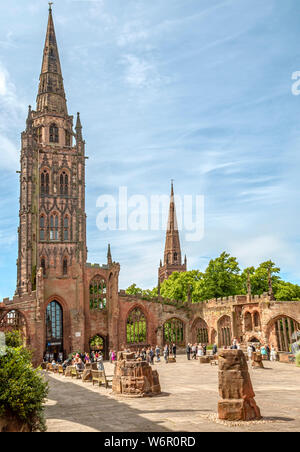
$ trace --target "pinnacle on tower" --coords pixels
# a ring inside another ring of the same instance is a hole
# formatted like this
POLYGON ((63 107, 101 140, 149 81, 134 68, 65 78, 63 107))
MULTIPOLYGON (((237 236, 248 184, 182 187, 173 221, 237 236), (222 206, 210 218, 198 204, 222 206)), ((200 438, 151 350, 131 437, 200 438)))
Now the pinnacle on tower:
POLYGON ((49 4, 49 13, 46 37, 45 41, 40 79, 39 88, 37 99, 37 112, 51 112, 66 115, 67 113, 67 107, 62 74, 59 55, 52 13, 51 2, 49 4))
POLYGON ((112 265, 112 261, 111 248, 110 244, 108 244, 107 260, 107 263, 109 266, 112 265))
POLYGON ((80 113, 78 111, 77 116, 77 120, 75 129, 76 131, 76 137, 77 141, 82 141, 82 126, 80 117, 80 113))

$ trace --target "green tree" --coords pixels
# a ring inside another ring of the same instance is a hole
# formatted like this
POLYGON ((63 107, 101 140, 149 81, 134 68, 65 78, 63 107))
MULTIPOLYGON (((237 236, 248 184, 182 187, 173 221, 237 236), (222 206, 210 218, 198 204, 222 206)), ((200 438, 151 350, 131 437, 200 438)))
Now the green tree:
POLYGON ((300 286, 288 282, 280 281, 276 281, 274 289, 275 299, 279 301, 300 301, 300 286))
POLYGON ((219 257, 210 261, 203 277, 203 289, 201 295, 202 300, 207 300, 212 298, 216 298, 236 295, 242 292, 242 284, 239 265, 236 258, 225 252, 223 252, 219 257))
POLYGON ((143 290, 142 289, 137 287, 136 284, 133 284, 126 289, 126 293, 129 295, 142 295, 143 290))
POLYGON ((241 274, 242 286, 243 293, 247 293, 247 288, 248 272, 250 275, 251 289, 252 295, 261 295, 264 293, 269 291, 269 270, 271 274, 272 283, 274 290, 280 279, 278 275, 280 271, 280 267, 276 267, 276 264, 270 260, 260 264, 258 268, 250 267, 245 269, 241 274))
POLYGON ((188 294, 190 293, 193 302, 200 301, 199 292, 199 288, 198 284, 201 280, 203 278, 203 274, 196 270, 186 272, 175 272, 166 280, 162 283, 161 288, 161 294, 163 297, 185 302, 188 300, 188 294))
MULTIPOLYGON (((46 431, 46 426, 44 416, 44 403, 48 393, 48 385, 44 380, 40 373, 40 369, 34 369, 31 363, 31 355, 30 351, 20 346, 16 347, 10 346, 6 348, 6 353, 0 356, 0 416, 13 416, 27 424, 32 432, 37 431, 46 431)), ((7 343, 16 343, 17 333, 13 337, 11 333, 7 335, 7 343)))

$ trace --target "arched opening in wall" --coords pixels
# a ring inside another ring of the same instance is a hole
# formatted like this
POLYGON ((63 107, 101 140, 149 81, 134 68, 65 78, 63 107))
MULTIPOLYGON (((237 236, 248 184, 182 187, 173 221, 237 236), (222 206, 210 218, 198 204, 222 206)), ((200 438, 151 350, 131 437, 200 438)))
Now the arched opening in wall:
POLYGON ((56 124, 51 124, 49 131, 49 141, 52 143, 58 143, 59 141, 59 130, 56 124))
POLYGON ((27 325, 25 317, 22 313, 16 310, 13 310, 6 313, 0 317, 0 331, 5 333, 10 332, 18 331, 21 335, 23 341, 23 345, 26 346, 28 341, 27 329, 27 325))
POLYGON ((63 268, 62 270, 63 276, 67 276, 68 274, 68 261, 66 257, 63 260, 63 268))
POLYGON ((44 170, 41 174, 41 176, 40 191, 42 196, 47 195, 49 195, 50 189, 50 176, 48 170, 44 170))
POLYGON ((252 343, 258 346, 258 344, 259 346, 261 342, 260 341, 257 337, 254 336, 252 337, 248 340, 248 343, 252 343))
POLYGON ((147 344, 147 321, 145 316, 142 310, 138 308, 134 308, 129 314, 127 318, 126 325, 126 343, 129 344, 142 346, 147 344))
POLYGON ((231 319, 229 316, 225 315, 225 316, 221 317, 218 322, 218 343, 219 347, 224 347, 224 346, 228 347, 231 346, 232 340, 231 323, 231 319))
POLYGON ((97 334, 90 339, 89 344, 90 348, 90 352, 94 351, 95 352, 100 352, 102 353, 105 360, 109 359, 108 342, 108 338, 102 335, 97 334))
POLYGON ((60 175, 60 195, 68 195, 69 189, 69 178, 67 173, 65 172, 67 171, 63 171, 60 175))
POLYGON ((63 360, 64 356, 64 349, 63 326, 63 310, 60 304, 55 300, 48 304, 46 309, 45 322, 46 336, 45 355, 45 359, 50 361, 54 359, 57 361, 58 359, 63 360))
POLYGON ((164 323, 163 327, 164 341, 165 344, 170 344, 174 343, 177 345, 182 346, 186 345, 184 343, 185 336, 184 338, 184 324, 181 320, 176 318, 172 318, 164 323))
POLYGON ((252 319, 251 313, 249 312, 248 311, 245 315, 244 319, 245 329, 246 332, 249 332, 253 330, 252 319))
POLYGON ((260 316, 258 312, 256 310, 254 313, 254 326, 255 328, 259 328, 260 326, 260 316))
POLYGON ((208 344, 209 342, 208 327, 206 323, 203 319, 199 318, 194 321, 192 328, 192 339, 193 343, 195 343, 208 344))
POLYGON ((295 342, 295 337, 296 333, 300 330, 300 324, 294 319, 287 316, 282 316, 278 318, 273 322, 273 329, 275 329, 275 335, 277 343, 277 347, 279 351, 289 352, 291 348, 291 344, 295 342))
POLYGON ((215 329, 212 329, 211 332, 211 344, 216 344, 217 333, 215 329))
POLYGON ((91 280, 90 285, 90 309, 93 310, 102 310, 106 308, 107 302, 107 286, 106 282, 103 277, 102 277, 98 275, 91 280))

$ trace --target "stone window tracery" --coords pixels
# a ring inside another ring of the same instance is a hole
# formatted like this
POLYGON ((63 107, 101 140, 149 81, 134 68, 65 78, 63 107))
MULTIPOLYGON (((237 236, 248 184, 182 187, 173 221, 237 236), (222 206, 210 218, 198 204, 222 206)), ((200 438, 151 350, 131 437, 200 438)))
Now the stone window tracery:
POLYGON ((182 321, 181 320, 176 318, 172 318, 164 323, 163 332, 164 330, 164 339, 165 343, 174 343, 180 345, 184 345, 184 325, 182 321))
POLYGON ((50 240, 53 241, 59 240, 59 224, 58 215, 56 214, 52 214, 50 220, 50 240))
POLYGON ((40 218, 40 240, 43 241, 46 239, 45 228, 45 217, 43 214, 40 218))
POLYGON ((90 309, 99 309, 101 310, 106 308, 107 300, 107 288, 106 281, 100 276, 95 276, 92 280, 90 284, 90 309))
POLYGON ((46 170, 44 170, 41 174, 41 195, 48 195, 50 191, 49 189, 50 185, 50 179, 49 172, 46 170))
POLYGON ((59 130, 55 123, 50 126, 49 133, 49 141, 52 143, 58 143, 59 141, 59 130))
POLYGON ((69 217, 67 216, 65 216, 64 221, 64 241, 69 241, 69 217))
POLYGON ((128 316, 126 324, 126 340, 128 344, 146 344, 147 340, 147 323, 146 318, 143 312, 138 308, 134 308, 128 316))
POLYGON ((68 195, 69 187, 69 179, 68 174, 64 171, 63 171, 60 176, 60 194, 63 195, 68 195))

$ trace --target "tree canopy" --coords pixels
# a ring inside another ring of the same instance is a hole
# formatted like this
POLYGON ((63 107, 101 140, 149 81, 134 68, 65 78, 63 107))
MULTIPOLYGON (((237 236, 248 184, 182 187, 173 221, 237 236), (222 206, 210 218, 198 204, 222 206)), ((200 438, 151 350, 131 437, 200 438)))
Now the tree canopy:
MULTIPOLYGON (((280 268, 271 260, 261 263, 257 268, 251 267, 241 270, 236 257, 232 257, 229 253, 223 252, 220 256, 210 261, 205 271, 194 270, 180 273, 175 272, 166 280, 161 285, 160 292, 162 297, 185 302, 190 297, 193 303, 199 302, 211 299, 216 298, 247 294, 249 280, 251 285, 251 291, 252 295, 261 295, 269 291, 269 281, 271 277, 273 292, 276 300, 283 301, 300 301, 300 286, 286 281, 282 280, 280 276, 280 268)), ((139 295, 143 297, 157 297, 158 293, 157 287, 151 290, 144 290, 132 284, 125 292, 132 295, 139 295)))

